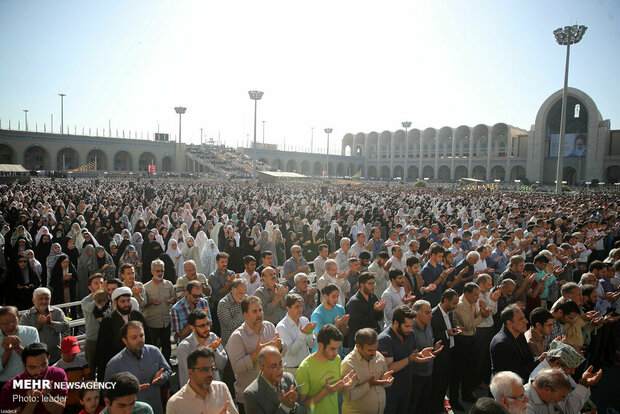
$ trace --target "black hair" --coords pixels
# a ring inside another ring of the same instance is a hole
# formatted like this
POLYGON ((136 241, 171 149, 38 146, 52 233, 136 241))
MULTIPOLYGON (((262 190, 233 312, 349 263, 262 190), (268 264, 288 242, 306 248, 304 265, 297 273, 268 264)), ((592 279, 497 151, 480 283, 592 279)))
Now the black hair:
POLYGON ((208 319, 208 316, 207 312, 201 309, 194 309, 188 314, 187 319, 187 323, 192 326, 195 326, 197 320, 208 319))
POLYGON ((538 307, 531 311, 530 318, 530 323, 532 327, 536 327, 537 322, 542 326, 546 321, 550 319, 554 319, 553 315, 547 310, 540 307, 538 307))
POLYGON ((195 349, 188 355, 187 360, 187 365, 188 369, 194 369, 199 358, 211 358, 215 360, 215 355, 214 351, 210 348, 202 346, 195 349))
POLYGON ((322 327, 319 331, 317 335, 317 342, 322 344, 327 347, 332 340, 338 342, 343 342, 343 336, 339 329, 335 327, 335 326, 331 324, 327 324, 322 327))
POLYGON ((111 376, 108 381, 116 385, 106 390, 104 395, 111 403, 118 398, 130 395, 137 395, 140 389, 140 385, 138 379, 132 374, 128 372, 121 372, 111 376))
POLYGON ((49 358, 49 354, 47 346, 45 343, 38 342, 34 342, 26 346, 22 352, 21 356, 23 364, 27 364, 26 363, 28 357, 35 357, 39 355, 44 354, 49 358))

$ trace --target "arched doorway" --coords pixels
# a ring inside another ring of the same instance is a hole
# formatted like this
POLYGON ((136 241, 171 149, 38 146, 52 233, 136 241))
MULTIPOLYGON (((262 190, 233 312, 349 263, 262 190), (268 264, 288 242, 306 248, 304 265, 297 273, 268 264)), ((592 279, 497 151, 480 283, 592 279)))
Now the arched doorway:
POLYGON ((7 145, 3 144, 0 144, 0 163, 5 164, 14 164, 16 161, 15 157, 15 153, 13 149, 7 145))
POLYGON ((449 180, 450 178, 450 169, 449 167, 444 165, 445 166, 441 166, 438 171, 438 178, 442 180, 449 180))
POLYGON ((345 174, 344 168, 345 169, 344 163, 338 163, 337 166, 336 171, 336 175, 340 177, 344 176, 345 174))
POLYGON ((320 162, 316 161, 315 163, 314 161, 313 167, 312 174, 316 176, 321 176, 323 172, 324 168, 324 164, 323 164, 320 162))
POLYGON ((511 170, 510 181, 513 182, 516 180, 523 180, 526 176, 526 171, 524 167, 522 166, 514 166, 511 170))
POLYGON ((461 165, 462 166, 457 166, 455 169, 455 179, 467 178, 468 175, 466 167, 461 165))
POLYGON ((107 170, 107 158, 106 154, 102 151, 98 149, 94 149, 89 152, 87 156, 87 162, 89 163, 94 162, 96 170, 107 170))
POLYGON ((286 171, 289 172, 297 172, 298 170, 298 166, 296 161, 294 160, 290 160, 287 162, 286 171))
POLYGON ((368 178, 377 178, 377 171, 376 167, 371 165, 371 166, 368 167, 368 175, 367 173, 368 178))
POLYGON ((426 178, 433 179, 434 177, 434 168, 430 166, 425 166, 423 169, 422 178, 426 178))
POLYGON ((149 152, 145 152, 140 155, 139 159, 139 163, 138 170, 141 171, 148 171, 149 167, 149 165, 156 164, 155 160, 155 156, 151 153, 149 152))
POLYGON ((169 156, 167 155, 163 157, 162 162, 162 171, 164 171, 169 172, 173 170, 173 165, 172 158, 169 156))
POLYGON ((409 166, 407 173, 407 178, 410 179, 417 179, 419 175, 419 171, 417 166, 411 165, 413 166, 409 166))
POLYGON ((563 181, 566 181, 567 185, 575 185, 577 181, 577 172, 574 167, 566 166, 563 170, 563 181))
POLYGON ((394 167, 393 177, 396 178, 404 178, 404 169, 403 167, 399 165, 394 167))
POLYGON ((478 165, 473 168, 472 174, 472 178, 480 180, 486 180, 486 169, 483 167, 478 165))
POLYGON ((132 164, 131 155, 126 151, 122 150, 117 152, 114 158, 114 171, 132 171, 132 164))
POLYGON ((390 171, 389 167, 385 166, 384 166, 382 167, 381 168, 381 178, 390 178, 390 171))
POLYGON ((310 173, 310 163, 307 161, 305 160, 301 162, 301 174, 305 175, 309 175, 310 173))
POLYGON ((62 171, 71 170, 76 168, 80 166, 79 161, 78 155, 77 151, 70 147, 66 147, 59 151, 57 157, 57 170, 62 171))
POLYGON ((50 159, 48 151, 43 147, 39 145, 34 145, 26 149, 24 153, 24 167, 29 170, 50 170, 50 159))
POLYGON ((610 185, 620 182, 620 166, 611 166, 606 169, 605 176, 605 182, 610 185))
POLYGON ((504 181, 505 179, 505 169, 501 166, 497 165, 492 167, 490 176, 491 180, 497 180, 504 181))
POLYGON ((276 169, 277 170, 282 170, 282 164, 281 160, 277 159, 274 159, 272 163, 272 167, 276 169))

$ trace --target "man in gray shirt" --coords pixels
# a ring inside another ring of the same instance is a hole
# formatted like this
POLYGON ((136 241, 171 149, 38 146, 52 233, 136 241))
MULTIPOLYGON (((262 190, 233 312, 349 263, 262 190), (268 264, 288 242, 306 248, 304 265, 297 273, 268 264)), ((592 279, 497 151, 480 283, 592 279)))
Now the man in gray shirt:
POLYGON ((303 258, 302 253, 302 248, 298 245, 293 245, 290 250, 292 256, 285 262, 283 267, 282 272, 286 280, 288 286, 291 290, 295 286, 294 282, 294 278, 297 273, 304 272, 308 271, 310 269, 307 261, 303 258))
POLYGON ((81 301, 82 313, 83 311, 85 322, 85 355, 88 363, 91 368, 90 378, 95 378, 96 364, 95 364, 98 333, 100 324, 93 314, 93 311, 96 305, 95 304, 94 297, 95 293, 103 288, 103 275, 98 273, 91 275, 88 279, 88 289, 92 292, 81 301))
MULTIPOLYGON (((413 384, 409 406, 410 412, 426 413, 431 412, 428 397, 431 393, 432 385, 433 360, 429 361, 412 365, 413 377, 413 384)), ((433 347, 433 354, 435 355, 440 352, 443 348, 441 341, 434 343, 433 336, 433 331, 431 325, 432 312, 430 302, 423 300, 419 300, 413 304, 413 310, 416 314, 413 325, 413 331, 417 350, 433 347)))
POLYGON ((210 307, 213 319, 213 331, 219 336, 221 332, 220 324, 218 316, 217 309, 220 300, 230 292, 232 281, 236 278, 236 274, 231 270, 227 270, 229 255, 224 252, 220 252, 216 256, 217 269, 208 276, 208 283, 211 290, 211 295, 209 298, 209 307, 210 307))
POLYGON ((60 308, 50 305, 51 294, 50 290, 44 287, 39 287, 33 291, 33 302, 34 306, 21 315, 20 320, 20 325, 33 326, 38 330, 40 341, 46 344, 49 352, 49 362, 51 366, 61 358, 60 347, 60 340, 69 332, 69 323, 64 313, 60 308))

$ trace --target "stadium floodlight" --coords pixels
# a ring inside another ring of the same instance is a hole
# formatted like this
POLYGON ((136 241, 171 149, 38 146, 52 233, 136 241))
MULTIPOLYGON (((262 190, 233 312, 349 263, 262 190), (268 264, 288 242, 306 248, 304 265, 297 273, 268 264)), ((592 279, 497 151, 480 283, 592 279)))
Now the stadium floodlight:
MULTIPOLYGON (((257 148, 256 139, 256 133, 257 111, 257 101, 261 99, 264 93, 264 92, 256 90, 252 90, 248 92, 250 99, 254 100, 255 107, 254 116, 254 150, 258 149, 257 148)), ((252 157, 253 161, 253 175, 255 178, 257 174, 255 157, 256 156, 252 157)))
POLYGON ((578 43, 583 37, 588 27, 581 25, 574 25, 572 26, 566 26, 563 28, 559 28, 553 31, 555 37, 558 44, 567 47, 566 52, 565 73, 562 100, 560 127, 560 132, 556 178, 556 194, 562 194, 562 187, 564 152, 565 131, 568 81, 568 77, 570 50, 570 45, 578 43))
MULTIPOLYGON (((179 115, 179 131, 178 144, 181 144, 182 140, 181 139, 182 128, 181 123, 181 119, 182 115, 186 112, 187 108, 179 106, 174 108, 176 113, 179 115)), ((178 165, 177 168, 179 176, 180 177, 181 177, 182 169, 182 159, 181 157, 177 157, 177 161, 178 165)), ((182 150, 178 147, 177 148, 177 152, 178 151, 182 150)))

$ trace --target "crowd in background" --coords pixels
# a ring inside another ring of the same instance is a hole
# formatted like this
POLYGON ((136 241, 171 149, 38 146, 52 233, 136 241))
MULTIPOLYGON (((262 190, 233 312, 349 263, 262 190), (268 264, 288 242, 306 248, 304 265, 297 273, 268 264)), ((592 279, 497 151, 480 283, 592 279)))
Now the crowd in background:
MULTIPOLYGON (((420 190, 404 184, 368 183, 322 187, 314 182, 259 185, 253 181, 191 180, 55 179, 35 178, 27 185, 2 186, 0 205, 0 305, 0 325, 3 350, 0 383, 6 384, 0 400, 4 402, 9 383, 28 369, 27 358, 47 358, 50 367, 42 375, 63 375, 50 366, 60 367, 73 381, 106 380, 128 371, 139 381, 137 409, 174 412, 191 411, 200 404, 210 412, 302 412, 313 406, 321 413, 439 413, 448 405, 461 412, 465 403, 474 403, 473 409, 536 413, 550 407, 564 413, 578 413, 592 405, 590 389, 602 379, 601 368, 619 363, 620 335, 620 212, 617 193, 583 193, 567 195, 431 188, 420 190), (170 379, 175 363, 180 390, 170 397, 170 379), (83 318, 85 326, 74 333, 70 321, 83 318), (490 389, 495 401, 480 398, 490 389), (62 309, 54 305, 81 302, 62 309), (76 336, 85 335, 81 350, 76 336), (86 358, 74 356, 83 349, 86 358)), ((70 393, 65 406, 44 406, 49 412, 79 412, 84 406, 85 393, 70 393)), ((104 402, 113 413, 114 394, 104 402)))

